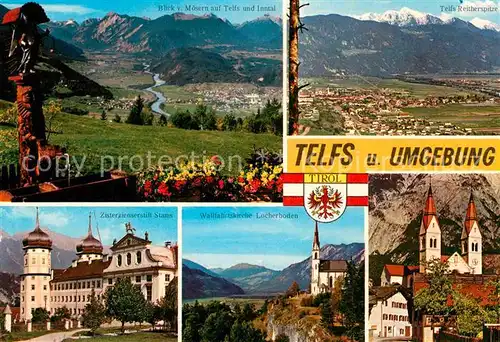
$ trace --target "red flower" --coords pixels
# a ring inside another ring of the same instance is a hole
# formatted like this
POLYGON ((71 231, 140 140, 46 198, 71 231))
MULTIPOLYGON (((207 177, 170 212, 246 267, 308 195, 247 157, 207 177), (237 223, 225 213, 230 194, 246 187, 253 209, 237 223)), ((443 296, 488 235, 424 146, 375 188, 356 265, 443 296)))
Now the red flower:
POLYGON ((162 182, 158 188, 158 193, 163 196, 169 197, 171 196, 171 192, 170 194, 167 184, 164 182, 162 182))
POLYGON ((194 187, 198 187, 201 186, 201 179, 198 177, 194 179, 192 183, 193 188, 194 187))
POLYGON ((255 179, 250 182, 250 192, 252 192, 253 193, 258 191, 261 185, 261 181, 259 179, 255 179))
POLYGON ((184 186, 186 183, 186 181, 182 180, 177 180, 175 183, 174 187, 175 187, 177 191, 181 191, 181 190, 184 186))
POLYGON ((205 179, 208 184, 209 184, 213 183, 214 179, 212 176, 207 176, 205 179))
POLYGON ((221 188, 221 191, 224 187, 224 181, 223 180, 219 180, 218 185, 220 190, 221 188))
POLYGON ((150 192, 151 191, 151 187, 152 185, 151 181, 147 180, 144 185, 144 189, 146 192, 150 192))
POLYGON ((244 183, 245 181, 245 179, 241 176, 238 177, 238 182, 240 183, 244 183))
POLYGON ((216 155, 211 157, 211 161, 217 165, 221 165, 222 163, 219 157, 219 156, 216 155))

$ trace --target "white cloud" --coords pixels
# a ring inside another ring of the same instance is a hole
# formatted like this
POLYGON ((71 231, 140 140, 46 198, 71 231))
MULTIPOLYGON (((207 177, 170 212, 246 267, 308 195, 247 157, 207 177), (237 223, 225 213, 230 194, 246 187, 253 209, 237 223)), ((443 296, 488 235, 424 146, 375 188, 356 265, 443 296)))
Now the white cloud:
MULTIPOLYGON (((97 10, 83 6, 79 5, 54 4, 41 4, 45 11, 51 13, 60 13, 67 14, 84 15, 92 13, 99 12, 97 10)), ((8 3, 3 5, 8 8, 14 8, 22 6, 23 4, 8 3)))
MULTIPOLYGON (((54 208, 41 208, 40 211, 40 222, 41 226, 46 227, 50 229, 54 227, 59 228, 67 226, 69 222, 69 218, 67 213, 62 212, 54 210, 54 208)), ((8 216, 12 219, 26 218, 35 221, 36 209, 33 207, 13 207, 8 216)))

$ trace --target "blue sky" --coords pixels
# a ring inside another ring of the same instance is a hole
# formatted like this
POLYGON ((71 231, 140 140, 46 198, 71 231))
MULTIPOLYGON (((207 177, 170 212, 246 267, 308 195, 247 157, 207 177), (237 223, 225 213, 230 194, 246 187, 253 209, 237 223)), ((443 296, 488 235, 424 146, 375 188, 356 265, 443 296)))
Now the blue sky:
MULTIPOLYGON (((213 13, 220 17, 225 18, 234 23, 241 23, 262 16, 267 13, 274 16, 281 16, 282 12, 282 2, 278 0, 205 0, 201 1, 197 0, 162 0, 154 1, 150 0, 142 1, 129 0, 113 1, 87 0, 41 0, 39 2, 46 10, 50 19, 56 21, 72 19, 80 21, 90 17, 103 17, 106 13, 113 12, 135 16, 154 18, 168 14, 180 12, 202 15, 206 13, 205 9, 186 11, 186 5, 209 6, 209 12, 211 12, 213 6, 222 5, 221 9, 213 8, 213 13), (275 5, 276 11, 269 12, 263 11, 258 12, 256 6, 254 11, 243 11, 243 6, 254 6, 252 5, 268 6, 275 5), (174 11, 159 11, 160 5, 167 6, 171 5, 175 7, 174 11), (239 9, 230 11, 230 7, 225 8, 223 5, 239 5, 239 9)), ((12 1, 8 1, 2 5, 10 8, 19 6, 23 2, 12 1)))
MULTIPOLYGON (((209 268, 221 267, 226 268, 239 263, 248 263, 262 265, 272 269, 280 270, 294 263, 302 261, 310 255, 314 230, 314 222, 301 207, 198 207, 198 208, 183 208, 183 257, 201 264, 209 268), (203 218, 202 215, 211 213, 234 213, 251 215, 251 218, 239 219, 215 219, 203 218), (299 219, 279 218, 269 219, 256 217, 265 213, 297 214, 299 219)), ((336 244, 358 242, 364 242, 364 208, 348 207, 342 217, 333 223, 319 225, 321 244, 336 244)))
MULTIPOLYGON (((467 20, 477 17, 499 23, 500 21, 500 11, 487 14, 480 12, 449 12, 448 10, 442 11, 441 6, 456 6, 460 5, 460 0, 422 0, 418 1, 412 0, 382 0, 378 1, 374 0, 346 0, 342 1, 336 0, 315 0, 313 1, 306 1, 311 4, 303 9, 303 15, 327 14, 334 13, 346 15, 359 15, 369 12, 382 13, 388 10, 397 10, 406 7, 422 12, 439 16, 444 12, 447 14, 467 20)), ((463 0, 463 6, 481 6, 500 7, 498 0, 463 0)))
MULTIPOLYGON (((177 208, 156 207, 152 208, 138 207, 40 207, 40 223, 42 227, 75 238, 81 238, 87 235, 89 212, 92 212, 94 234, 97 238, 96 222, 104 245, 111 245, 114 238, 119 239, 125 235, 125 223, 130 221, 136 230, 136 235, 143 237, 145 232, 149 233, 150 240, 156 245, 163 245, 165 241, 177 242, 177 208), (108 217, 113 214, 136 215, 133 217, 108 217), (164 218, 155 216, 169 216, 172 218, 164 218), (101 215, 108 215, 107 219, 101 215)), ((0 209, 0 229, 11 235, 21 232, 34 230, 36 207, 5 207, 0 209)))

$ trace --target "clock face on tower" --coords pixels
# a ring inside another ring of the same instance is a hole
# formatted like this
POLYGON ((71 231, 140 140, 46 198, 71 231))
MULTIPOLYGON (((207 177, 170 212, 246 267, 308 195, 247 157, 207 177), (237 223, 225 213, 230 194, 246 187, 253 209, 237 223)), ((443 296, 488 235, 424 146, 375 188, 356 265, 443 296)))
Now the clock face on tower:
POLYGON ((478 265, 478 260, 477 259, 473 259, 472 262, 473 265, 476 266, 478 265))

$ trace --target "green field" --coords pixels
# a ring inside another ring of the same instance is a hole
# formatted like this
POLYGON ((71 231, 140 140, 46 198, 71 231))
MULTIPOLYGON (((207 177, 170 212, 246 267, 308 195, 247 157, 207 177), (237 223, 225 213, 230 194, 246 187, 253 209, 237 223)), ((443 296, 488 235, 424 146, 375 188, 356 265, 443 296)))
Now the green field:
POLYGON ((456 88, 406 82, 396 79, 383 79, 372 77, 352 77, 344 79, 312 78, 306 78, 300 81, 303 83, 309 83, 312 88, 337 87, 358 89, 383 88, 408 92, 411 97, 424 98, 431 95, 436 96, 454 96, 472 94, 474 92, 467 92, 456 88))
MULTIPOLYGON (((111 342, 124 341, 137 342, 137 341, 160 342, 176 342, 178 339, 169 335, 164 334, 160 333, 144 332, 134 333, 135 334, 112 336, 97 336, 93 338, 86 338, 85 341, 111 342)), ((75 341, 74 339, 67 339, 62 342, 70 342, 75 341)))
POLYGON ((409 113, 417 118, 424 118, 431 121, 448 122, 459 125, 464 128, 471 128, 483 132, 495 132, 500 133, 500 106, 483 106, 473 105, 451 104, 435 108, 405 108, 404 111, 409 113))
POLYGON ((214 297, 210 298, 192 299, 187 300, 183 300, 183 303, 188 304, 194 304, 196 301, 200 304, 208 304, 213 301, 218 302, 222 302, 230 305, 235 304, 243 305, 247 303, 253 305, 258 309, 263 305, 265 301, 264 299, 246 298, 219 297, 214 297))
MULTIPOLYGON (((127 124, 104 121, 86 116, 80 116, 65 114, 61 114, 56 117, 55 123, 62 134, 51 134, 49 143, 67 147, 68 153, 80 162, 85 158, 83 173, 98 172, 100 168, 102 157, 106 161, 105 165, 109 166, 112 157, 114 161, 114 168, 118 168, 120 157, 122 170, 132 171, 141 169, 141 159, 146 166, 149 152, 151 155, 152 165, 156 165, 160 156, 167 156, 173 159, 193 153, 197 156, 209 157, 213 155, 218 155, 226 162, 232 155, 233 165, 232 170, 224 169, 225 174, 235 174, 239 173, 235 156, 240 156, 242 161, 250 155, 254 147, 280 151, 282 147, 282 138, 271 134, 257 134, 238 132, 199 131, 153 126, 136 126, 127 124)), ((14 127, 0 127, 3 131, 11 133, 12 138, 4 143, 0 138, 0 160, 4 164, 17 162, 17 141, 15 141, 14 127)))
POLYGON ((155 87, 154 91, 155 90, 162 93, 166 96, 169 101, 176 101, 178 100, 183 101, 187 101, 191 100, 195 101, 203 97, 199 95, 185 90, 183 87, 171 85, 162 85, 164 86, 155 87))

